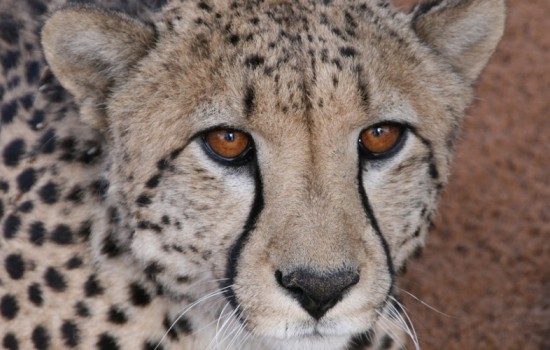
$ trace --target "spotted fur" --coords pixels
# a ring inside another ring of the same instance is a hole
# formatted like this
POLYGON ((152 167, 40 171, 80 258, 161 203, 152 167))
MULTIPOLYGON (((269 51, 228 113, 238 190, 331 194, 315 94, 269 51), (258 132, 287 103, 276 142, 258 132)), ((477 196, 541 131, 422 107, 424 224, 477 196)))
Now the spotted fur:
POLYGON ((417 341, 397 296, 396 275, 424 244, 440 192, 448 180, 451 157, 462 115, 471 99, 473 85, 503 32, 504 0, 442 0, 420 5, 405 15, 381 0, 325 1, 244 0, 222 1, 88 1, 5 0, 0 3, 1 118, 0 122, 0 340, 5 349, 398 349, 417 341), (253 139, 252 155, 240 164, 228 164, 210 156, 201 136, 207 131, 222 127, 244 131, 253 139), (382 161, 361 157, 357 141, 362 130, 382 122, 398 123, 406 130, 400 149, 382 161), (320 307, 317 297, 329 300, 320 307))

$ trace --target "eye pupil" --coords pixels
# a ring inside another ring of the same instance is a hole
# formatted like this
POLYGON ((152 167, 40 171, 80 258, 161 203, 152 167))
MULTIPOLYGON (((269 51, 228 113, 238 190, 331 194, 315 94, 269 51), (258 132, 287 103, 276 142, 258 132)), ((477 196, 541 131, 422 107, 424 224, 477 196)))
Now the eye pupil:
POLYGON ((372 132, 373 136, 378 137, 379 137, 384 133, 384 129, 381 127, 376 127, 378 128, 374 128, 372 132))
POLYGON ((234 142, 235 140, 235 134, 232 132, 226 132, 224 136, 224 139, 229 142, 234 142))

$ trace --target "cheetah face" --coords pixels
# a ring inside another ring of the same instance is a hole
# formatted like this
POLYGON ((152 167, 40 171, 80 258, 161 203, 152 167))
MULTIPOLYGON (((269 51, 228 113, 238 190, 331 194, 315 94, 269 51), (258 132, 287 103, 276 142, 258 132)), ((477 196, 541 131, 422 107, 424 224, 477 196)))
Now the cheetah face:
POLYGON ((175 300, 210 298, 204 309, 215 317, 227 311, 254 337, 278 348, 340 348, 353 336, 368 331, 383 319, 394 289, 395 275, 412 253, 423 245, 438 195, 447 180, 452 147, 462 112, 471 98, 470 86, 487 60, 502 32, 502 0, 468 0, 459 5, 453 0, 419 7, 410 15, 398 13, 383 2, 269 2, 260 4, 187 2, 167 6, 154 28, 119 14, 108 13, 85 7, 69 7, 52 16, 43 33, 46 56, 54 72, 79 103, 83 119, 106 133, 110 156, 105 172, 111 184, 110 199, 123 213, 116 238, 126 243, 136 264, 175 300), (459 31, 462 39, 452 41, 459 31))

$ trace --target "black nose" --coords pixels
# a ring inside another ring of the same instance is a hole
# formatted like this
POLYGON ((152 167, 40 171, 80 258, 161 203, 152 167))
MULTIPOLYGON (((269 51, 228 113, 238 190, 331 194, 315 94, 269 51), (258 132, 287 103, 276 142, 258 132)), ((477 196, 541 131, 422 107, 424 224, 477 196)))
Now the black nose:
POLYGON ((358 283, 359 279, 359 272, 355 269, 348 269, 325 272, 318 272, 306 269, 299 269, 286 273, 276 270, 275 277, 280 285, 290 292, 291 295, 300 302, 301 306, 315 319, 319 319, 331 308, 342 299, 343 293, 352 286, 358 283))

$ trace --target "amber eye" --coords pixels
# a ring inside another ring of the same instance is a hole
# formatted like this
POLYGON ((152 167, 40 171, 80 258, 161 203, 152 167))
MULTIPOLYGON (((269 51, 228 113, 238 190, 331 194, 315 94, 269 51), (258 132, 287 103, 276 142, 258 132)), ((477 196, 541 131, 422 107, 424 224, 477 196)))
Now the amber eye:
POLYGON ((359 139, 360 148, 363 154, 368 158, 383 158, 394 154, 402 143, 404 132, 404 128, 402 125, 390 123, 383 123, 372 126, 366 129, 361 132, 359 139))
POLYGON ((243 161, 250 152, 252 148, 252 143, 250 137, 243 132, 230 129, 217 129, 203 134, 203 139, 209 153, 219 160, 230 162, 239 161, 243 161))

